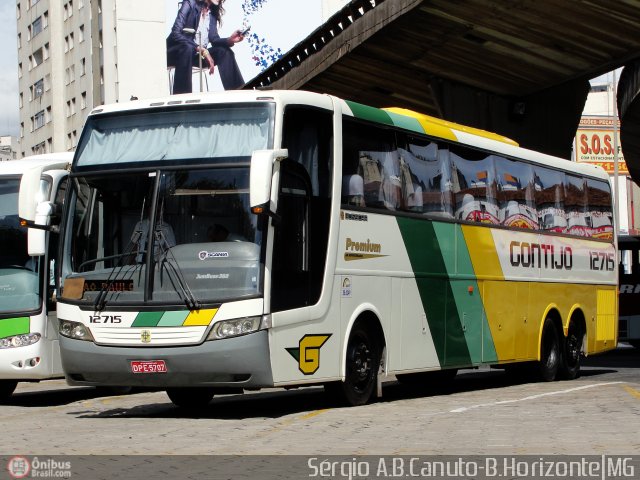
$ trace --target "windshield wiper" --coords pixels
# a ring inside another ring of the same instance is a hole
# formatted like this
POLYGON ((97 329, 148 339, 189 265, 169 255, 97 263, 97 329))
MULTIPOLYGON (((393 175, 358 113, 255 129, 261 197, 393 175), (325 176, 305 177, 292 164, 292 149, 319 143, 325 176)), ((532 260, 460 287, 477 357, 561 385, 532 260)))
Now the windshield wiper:
POLYGON ((162 268, 166 263, 167 267, 167 272, 172 272, 175 277, 175 282, 169 274, 169 279, 176 293, 182 296, 182 299, 189 310, 201 310, 201 303, 195 296, 189 286, 180 268, 179 263, 176 259, 164 234, 161 230, 157 229, 155 231, 156 242, 160 249, 160 272, 162 272, 162 268), (170 254, 171 259, 168 258, 170 254))
MULTIPOLYGON (((105 257, 103 259, 118 259, 117 264, 112 269, 106 281, 98 292, 98 293, 94 302, 94 307, 96 311, 102 311, 106 305, 106 298, 110 288, 117 279, 119 274, 120 274, 126 265, 122 261, 123 258, 139 254, 144 254, 144 251, 134 251, 134 248, 137 244, 143 232, 136 230, 127 244, 123 253, 111 256, 105 257), (117 273, 113 274, 116 270, 118 269, 117 273)), ((91 263, 95 263, 101 259, 96 259, 84 262, 80 265, 79 270, 86 264, 91 263)), ((138 264, 132 266, 137 270, 138 264)))

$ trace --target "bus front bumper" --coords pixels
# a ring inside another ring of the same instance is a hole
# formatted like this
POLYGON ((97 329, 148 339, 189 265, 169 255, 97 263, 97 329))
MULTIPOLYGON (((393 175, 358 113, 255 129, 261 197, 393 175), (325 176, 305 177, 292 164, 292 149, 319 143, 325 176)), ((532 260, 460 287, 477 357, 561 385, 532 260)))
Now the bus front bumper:
POLYGON ((120 347, 97 345, 92 342, 60 337, 62 362, 67 381, 71 385, 88 386, 125 386, 153 388, 192 387, 249 388, 269 387, 273 385, 269 349, 268 330, 263 330, 255 333, 233 338, 205 342, 199 345, 171 347, 120 347), (167 373, 132 373, 132 361, 159 361, 164 361, 167 373))

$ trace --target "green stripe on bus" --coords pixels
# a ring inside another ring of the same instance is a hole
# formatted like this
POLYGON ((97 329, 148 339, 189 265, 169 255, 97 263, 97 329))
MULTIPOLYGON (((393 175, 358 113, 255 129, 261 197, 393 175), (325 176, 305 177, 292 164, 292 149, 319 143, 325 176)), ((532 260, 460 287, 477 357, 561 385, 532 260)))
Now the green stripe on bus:
POLYGON ((170 312, 165 312, 157 326, 161 327, 182 326, 185 320, 189 314, 189 311, 168 311, 170 312))
POLYGON ((8 319, 0 320, 0 338, 4 338, 17 335, 26 334, 30 333, 30 321, 29 317, 19 317, 17 318, 12 318, 8 319))
POLYGON ((392 112, 386 112, 389 116, 394 125, 400 128, 407 130, 413 131, 422 134, 426 133, 424 129, 418 120, 414 118, 392 112))
POLYGON ((153 327, 157 326, 162 317, 165 312, 139 312, 131 327, 153 327))
POLYGON ((450 282, 443 254, 450 255, 456 250, 446 247, 454 243, 453 235, 442 243, 437 236, 432 222, 418 219, 396 217, 412 267, 427 319, 437 355, 442 366, 462 366, 471 364, 471 359, 452 286, 450 282), (441 245, 446 248, 443 252, 441 245))
POLYGON ((394 124, 389 114, 383 110, 354 102, 350 101, 346 101, 351 110, 355 117, 362 119, 384 124, 390 125, 394 124))
POLYGON ((443 257, 451 282, 451 288, 458 314, 458 318, 462 319, 463 330, 472 363, 476 365, 486 362, 497 362, 498 358, 484 308, 478 285, 468 249, 460 226, 448 223, 433 223, 434 229, 443 253, 443 257), (454 243, 450 240, 455 237, 454 243))

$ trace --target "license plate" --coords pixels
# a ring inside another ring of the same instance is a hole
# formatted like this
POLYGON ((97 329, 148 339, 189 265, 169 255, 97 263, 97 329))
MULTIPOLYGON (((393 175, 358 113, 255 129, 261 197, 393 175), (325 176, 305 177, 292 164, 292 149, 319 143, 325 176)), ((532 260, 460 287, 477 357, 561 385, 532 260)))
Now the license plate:
POLYGON ((164 360, 151 360, 147 361, 131 361, 131 369, 132 373, 167 373, 167 369, 166 364, 164 360))

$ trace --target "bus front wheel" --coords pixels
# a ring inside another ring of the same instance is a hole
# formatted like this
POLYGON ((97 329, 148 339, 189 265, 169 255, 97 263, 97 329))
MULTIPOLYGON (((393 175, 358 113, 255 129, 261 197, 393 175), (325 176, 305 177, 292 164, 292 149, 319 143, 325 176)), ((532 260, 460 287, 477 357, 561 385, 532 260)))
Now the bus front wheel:
POLYGON ((3 401, 7 399, 12 395, 15 390, 17 386, 18 381, 6 380, 0 380, 0 401, 3 401))
POLYGON ((349 338, 346 354, 346 361, 345 382, 328 384, 324 387, 329 393, 336 396, 351 406, 365 405, 370 399, 376 387, 378 370, 380 363, 381 351, 379 343, 369 330, 361 324, 354 327, 349 338))
POLYGON ((540 360, 538 363, 538 376, 540 380, 549 382, 555 380, 561 360, 561 353, 558 332, 552 320, 547 318, 544 324, 541 342, 541 347, 540 360))
POLYGON ((193 388, 186 387, 184 388, 172 388, 165 390, 170 400, 177 406, 183 408, 202 408, 208 406, 214 395, 213 389, 204 387, 202 388, 193 387, 193 388))
POLYGON ((569 327, 568 334, 564 341, 564 345, 562 359, 559 366, 559 374, 564 379, 571 380, 576 378, 579 376, 583 337, 581 328, 572 322, 569 327))

